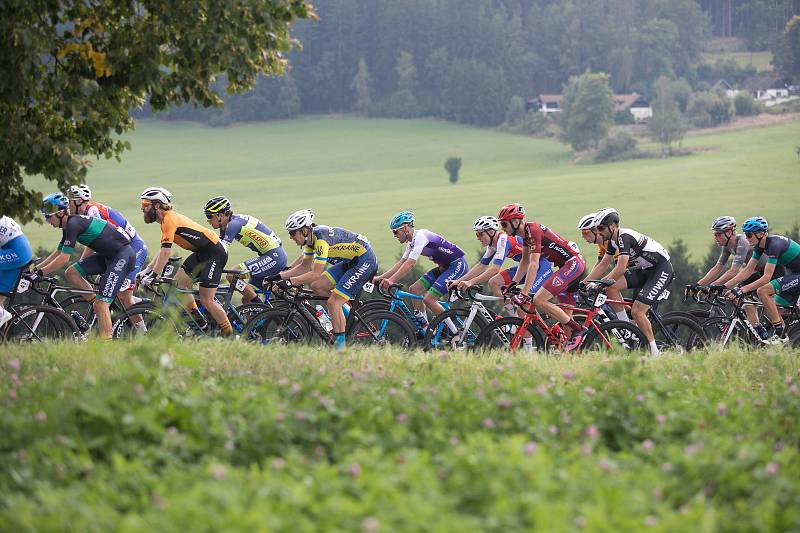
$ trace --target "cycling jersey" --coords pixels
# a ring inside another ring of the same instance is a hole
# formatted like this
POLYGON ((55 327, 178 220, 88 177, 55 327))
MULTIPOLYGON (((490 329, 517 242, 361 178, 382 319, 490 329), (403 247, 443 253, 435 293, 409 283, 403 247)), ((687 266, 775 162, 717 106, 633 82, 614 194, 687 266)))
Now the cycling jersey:
POLYGON ((778 235, 767 235, 764 247, 755 246, 752 257, 756 259, 761 259, 762 255, 766 257, 767 264, 778 264, 783 265, 786 269, 792 273, 800 273, 800 244, 786 237, 778 235))
POLYGON ((88 202, 85 214, 88 216, 104 220, 121 229, 128 235, 131 241, 140 240, 134 228, 120 212, 103 204, 95 202, 88 202))
POLYGON ((325 226, 315 226, 312 230, 311 245, 306 245, 303 250, 304 257, 313 257, 314 263, 321 264, 327 263, 333 260, 345 260, 350 261, 365 254, 371 249, 369 242, 364 236, 342 228, 325 226))
POLYGON ((723 246, 718 259, 717 263, 721 265, 726 264, 729 257, 733 255, 732 267, 741 266, 748 261, 752 254, 753 249, 747 241, 745 235, 741 234, 737 234, 735 237, 734 251, 732 252, 727 246, 723 246))
POLYGON ((73 254, 76 242, 85 245, 97 253, 107 257, 113 257, 125 246, 130 246, 130 240, 124 232, 104 220, 83 215, 70 215, 67 220, 62 230, 63 235, 57 249, 68 254, 73 254))
POLYGON ((580 252, 571 246, 570 242, 546 226, 537 222, 527 222, 524 226, 524 235, 523 240, 524 246, 529 247, 532 253, 539 253, 556 266, 562 266, 573 257, 580 256, 580 252))
POLYGON ((630 229, 624 228, 619 228, 616 242, 610 239, 606 243, 606 254, 611 255, 616 253, 629 256, 629 263, 628 268, 637 267, 637 268, 646 269, 652 268, 664 261, 669 261, 670 257, 666 249, 656 241, 642 234, 630 229))
POLYGON ((23 233, 19 225, 11 218, 7 216, 2 216, 0 219, 0 247, 5 245, 9 242, 23 233))
MULTIPOLYGON (((606 254, 606 246, 604 242, 603 244, 599 244, 597 245, 598 249, 598 261, 602 260, 602 259, 606 254)), ((618 249, 614 255, 615 261, 619 256, 619 252, 618 249)))
POLYGON ((447 267, 454 261, 464 256, 464 252, 461 248, 445 239, 441 236, 426 229, 419 229, 414 231, 413 237, 407 245, 401 259, 407 259, 418 260, 421 255, 429 258, 440 267, 447 267))
POLYGON ((171 248, 173 242, 185 249, 191 251, 211 251, 220 240, 217 234, 193 221, 187 217, 172 210, 164 211, 163 220, 161 226, 162 231, 161 248, 171 248))
POLYGON ((228 246, 235 240, 244 246, 260 255, 264 254, 282 246, 282 242, 273 231, 258 219, 248 215, 233 214, 224 230, 220 229, 220 235, 223 245, 228 246))
POLYGON ((480 261, 481 264, 486 265, 493 264, 499 266, 508 258, 518 262, 522 259, 523 243, 522 238, 518 236, 512 237, 508 236, 505 232, 499 232, 496 241, 495 245, 487 247, 485 252, 480 261))

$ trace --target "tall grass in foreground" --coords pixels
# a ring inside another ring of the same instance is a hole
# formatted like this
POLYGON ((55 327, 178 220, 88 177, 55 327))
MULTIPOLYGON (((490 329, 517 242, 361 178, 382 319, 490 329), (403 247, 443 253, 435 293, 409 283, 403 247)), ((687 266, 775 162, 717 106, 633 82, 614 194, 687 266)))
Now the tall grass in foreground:
POLYGON ((444 352, 430 354, 364 350, 335 354, 323 349, 261 349, 247 344, 214 342, 172 343, 164 338, 121 344, 3 346, 0 358, 0 531, 231 531, 418 530, 445 531, 576 530, 637 531, 756 530, 783 531, 800 529, 799 353, 788 351, 716 351, 651 360, 620 355, 480 357, 444 352))

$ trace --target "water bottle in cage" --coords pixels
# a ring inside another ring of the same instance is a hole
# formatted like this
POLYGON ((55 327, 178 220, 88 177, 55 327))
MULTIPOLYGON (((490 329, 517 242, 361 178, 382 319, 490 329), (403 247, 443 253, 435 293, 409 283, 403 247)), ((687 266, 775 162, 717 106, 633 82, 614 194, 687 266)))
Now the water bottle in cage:
POLYGON ((85 333, 89 329, 90 325, 81 314, 77 310, 73 310, 70 314, 73 320, 79 329, 80 333, 85 333))
POLYGON ((333 327, 332 322, 330 318, 322 305, 317 304, 315 307, 316 311, 315 316, 327 333, 331 333, 333 331, 333 327))

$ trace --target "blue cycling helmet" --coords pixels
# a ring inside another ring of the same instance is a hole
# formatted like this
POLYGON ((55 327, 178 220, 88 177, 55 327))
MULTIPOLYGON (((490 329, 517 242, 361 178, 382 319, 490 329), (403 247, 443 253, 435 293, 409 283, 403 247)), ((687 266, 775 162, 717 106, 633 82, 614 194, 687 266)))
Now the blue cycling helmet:
POLYGON ((68 198, 63 193, 58 192, 47 195, 43 200, 41 212, 44 216, 49 216, 60 210, 64 210, 68 208, 69 202, 68 198))
POLYGON ((408 223, 413 225, 415 218, 414 213, 409 210, 403 210, 394 216, 391 220, 389 224, 389 229, 393 230, 397 229, 403 225, 408 223))
POLYGON ((744 221, 742 226, 742 230, 746 232, 767 232, 769 228, 768 222, 765 218, 761 217, 751 217, 744 221))

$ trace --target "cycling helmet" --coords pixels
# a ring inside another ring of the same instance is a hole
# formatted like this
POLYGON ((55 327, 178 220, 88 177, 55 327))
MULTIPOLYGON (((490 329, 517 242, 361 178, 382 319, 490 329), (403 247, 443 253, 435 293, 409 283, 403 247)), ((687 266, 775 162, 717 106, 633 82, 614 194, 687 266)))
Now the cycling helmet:
POLYGON ((140 196, 141 199, 146 200, 153 202, 157 201, 163 203, 170 203, 172 199, 172 194, 167 190, 163 188, 159 187, 151 187, 144 190, 140 196))
POLYGON ((286 230, 291 232, 312 225, 314 220, 314 214, 312 209, 308 208, 293 212, 286 220, 285 225, 286 230))
POLYGON ((516 219, 520 220, 524 219, 525 213, 523 206, 514 202, 513 204, 509 204, 501 208, 498 214, 497 218, 501 221, 508 221, 516 219))
POLYGON ((91 189, 85 184, 75 185, 70 187, 68 192, 70 199, 75 200, 82 200, 87 201, 91 199, 92 195, 91 189))
POLYGON ((409 224, 413 225, 415 218, 414 213, 409 210, 403 210, 395 215, 390 221, 389 226, 391 230, 397 229, 405 224, 409 224))
POLYGON ((500 229, 500 225, 498 219, 492 216, 480 216, 475 222, 473 226, 473 231, 483 231, 494 230, 496 231, 500 229))
POLYGON ((594 229, 594 219, 597 213, 590 213, 583 216, 579 221, 577 229, 582 230, 594 229))
POLYGON ((743 223, 742 230, 746 232, 767 232, 769 228, 768 222, 765 218, 761 217, 750 217, 743 223))
POLYGON ((721 216, 716 218, 712 224, 711 230, 716 231, 722 231, 727 229, 736 228, 736 221, 734 217, 730 216, 721 216))
POLYGON ((221 213, 228 213, 231 209, 231 202, 227 197, 223 196, 219 196, 210 199, 205 205, 204 210, 205 215, 211 215, 221 213))
POLYGON ((47 195, 43 200, 41 208, 41 213, 45 216, 49 216, 60 210, 65 210, 68 208, 69 202, 68 198, 63 194, 58 192, 47 195))
POLYGON ((614 223, 619 224, 620 218, 618 211, 613 208, 609 207, 608 208, 604 208, 597 212, 594 218, 592 226, 594 227, 601 226, 607 226, 614 223))

